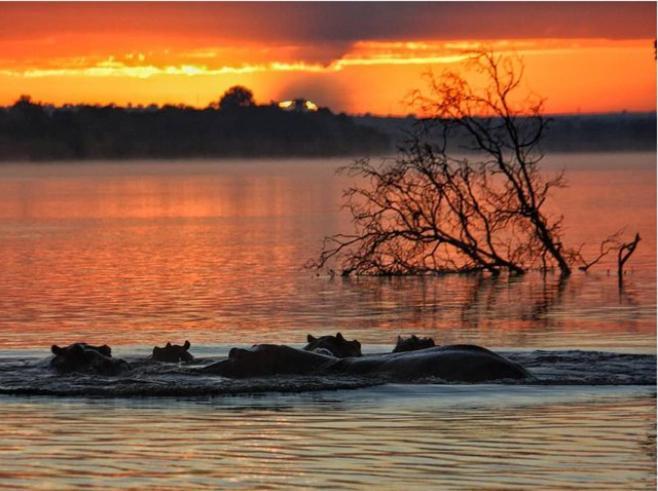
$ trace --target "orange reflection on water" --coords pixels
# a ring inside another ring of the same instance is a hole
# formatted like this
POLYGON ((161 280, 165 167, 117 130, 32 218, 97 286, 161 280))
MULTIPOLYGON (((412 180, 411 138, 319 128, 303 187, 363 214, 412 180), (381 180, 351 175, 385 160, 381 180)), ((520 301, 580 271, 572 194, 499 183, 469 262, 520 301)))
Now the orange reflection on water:
POLYGON ((347 215, 339 213, 340 194, 348 179, 334 176, 334 168, 345 161, 190 162, 109 164, 8 165, 0 168, 0 254, 3 258, 3 280, 0 284, 0 347, 41 347, 83 339, 92 342, 151 345, 188 338, 195 344, 277 342, 302 343, 306 334, 341 331, 366 343, 392 343, 398 333, 433 334, 439 342, 473 342, 490 346, 654 347, 655 341, 655 174, 652 154, 554 156, 547 164, 557 169, 565 162, 575 167, 568 173, 572 187, 561 192, 557 204, 566 217, 566 238, 595 243, 624 224, 644 237, 630 264, 626 287, 620 296, 614 275, 606 275, 609 264, 588 275, 577 274, 566 283, 532 274, 513 281, 472 277, 338 280, 319 277, 301 266, 319 251, 322 236, 350 228, 347 215), (618 170, 626 164, 633 172, 618 170))
POLYGON ((59 488, 99 483, 122 488, 167 487, 209 489, 220 487, 289 489, 291 480, 305 487, 324 488, 348 486, 359 489, 378 487, 385 481, 391 489, 412 485, 419 488, 462 486, 469 489, 495 486, 507 489, 535 487, 594 489, 618 489, 655 486, 655 401, 645 393, 626 399, 608 392, 606 400, 590 388, 584 402, 581 389, 544 387, 536 392, 528 388, 415 386, 407 389, 393 386, 382 393, 375 390, 361 395, 353 390, 314 396, 242 398, 192 401, 83 401, 3 399, 3 422, 0 428, 0 454, 3 458, 3 480, 8 487, 36 487, 45 482, 59 488))

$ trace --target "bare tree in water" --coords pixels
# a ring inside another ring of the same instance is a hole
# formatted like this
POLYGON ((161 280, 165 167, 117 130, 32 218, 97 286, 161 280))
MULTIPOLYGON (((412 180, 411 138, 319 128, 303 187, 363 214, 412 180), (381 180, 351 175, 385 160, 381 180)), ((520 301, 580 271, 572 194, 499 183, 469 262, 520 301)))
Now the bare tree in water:
POLYGON ((563 172, 548 177, 538 169, 543 156, 540 146, 548 122, 543 115, 543 100, 519 99, 518 90, 523 76, 523 64, 517 59, 484 52, 473 57, 468 66, 486 83, 477 89, 459 74, 452 72, 437 78, 429 75, 429 94, 415 93, 414 102, 424 115, 407 141, 403 143, 396 159, 374 164, 368 159, 359 160, 341 170, 358 179, 357 183, 345 191, 345 205, 351 213, 355 230, 353 234, 340 234, 325 238, 322 253, 311 265, 318 268, 336 267, 343 275, 387 275, 471 272, 484 271, 497 275, 504 271, 518 275, 532 269, 557 269, 564 275, 570 275, 574 265, 587 264, 578 250, 567 249, 562 242, 562 217, 547 214, 545 205, 553 189, 565 186, 563 172), (462 148, 456 148, 454 141, 462 142, 462 148))

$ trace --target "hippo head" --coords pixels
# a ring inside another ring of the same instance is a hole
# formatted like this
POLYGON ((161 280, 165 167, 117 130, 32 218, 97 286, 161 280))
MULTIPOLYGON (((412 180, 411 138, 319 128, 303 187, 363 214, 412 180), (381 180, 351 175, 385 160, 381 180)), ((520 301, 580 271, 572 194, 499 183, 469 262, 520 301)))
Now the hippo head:
POLYGON ((194 357, 189 352, 190 342, 186 340, 183 345, 173 345, 169 342, 162 348, 156 346, 153 349, 152 356, 153 360, 164 362, 175 363, 181 362, 188 363, 193 361, 194 357))
POLYGON ((106 345, 98 346, 94 346, 83 343, 75 343, 65 347, 61 347, 57 345, 52 345, 51 348, 54 357, 51 361, 51 366, 61 373, 65 373, 77 371, 92 371, 106 375, 114 375, 127 365, 123 360, 112 359, 111 347, 106 345))
POLYGON ((394 353, 401 352, 411 351, 423 349, 436 346, 433 338, 429 337, 421 338, 414 335, 410 337, 405 339, 400 336, 398 336, 396 345, 393 351, 394 353))
POLYGON ((107 345, 97 346, 90 345, 86 343, 75 343, 65 347, 60 347, 57 345, 51 345, 51 351, 54 355, 69 356, 73 356, 85 350, 90 350, 95 351, 107 357, 111 357, 112 355, 111 347, 107 345))
POLYGON ((65 347, 61 347, 57 345, 51 345, 51 352, 55 355, 50 364, 59 371, 62 372, 67 372, 83 370, 88 368, 88 362, 84 352, 86 346, 82 343, 75 343, 65 347))
POLYGON ((361 356, 361 343, 357 340, 347 341, 339 331, 335 336, 328 335, 316 338, 308 333, 307 338, 308 343, 303 349, 307 351, 315 351, 321 349, 324 353, 326 350, 338 358, 361 356))

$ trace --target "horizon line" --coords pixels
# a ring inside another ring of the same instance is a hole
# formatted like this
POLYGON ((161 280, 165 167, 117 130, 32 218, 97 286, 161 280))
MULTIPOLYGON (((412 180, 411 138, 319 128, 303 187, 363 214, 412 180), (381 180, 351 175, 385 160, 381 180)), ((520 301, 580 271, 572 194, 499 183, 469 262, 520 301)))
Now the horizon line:
MULTIPOLYGON (((28 94, 22 94, 11 104, 0 105, 0 109, 5 110, 12 107, 18 103, 26 96, 30 103, 36 105, 44 107, 51 107, 57 110, 65 109, 71 107, 113 108, 126 110, 145 109, 154 107, 159 110, 167 106, 174 107, 183 110, 196 110, 201 111, 209 109, 219 111, 219 109, 212 107, 212 102, 205 105, 189 105, 181 102, 175 103, 142 103, 122 105, 115 103, 89 103, 85 102, 57 104, 45 101, 36 101, 28 94)), ((616 111, 603 111, 543 113, 539 116, 546 117, 600 116, 629 115, 658 115, 658 109, 638 110, 631 110, 621 109, 616 111)), ((328 106, 319 106, 319 109, 325 109, 336 115, 344 114, 351 117, 369 117, 387 119, 400 119, 413 118, 422 119, 419 115, 412 112, 404 114, 388 114, 367 112, 363 113, 351 113, 347 111, 340 111, 336 112, 328 106)), ((267 103, 254 104, 254 107, 268 107, 277 106, 280 101, 273 100, 267 103)))

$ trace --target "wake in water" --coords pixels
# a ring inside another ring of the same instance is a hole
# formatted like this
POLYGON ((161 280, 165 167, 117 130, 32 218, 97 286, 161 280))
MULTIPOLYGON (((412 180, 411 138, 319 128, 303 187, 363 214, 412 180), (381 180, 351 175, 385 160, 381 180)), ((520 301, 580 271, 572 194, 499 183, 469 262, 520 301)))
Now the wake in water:
MULTIPOLYGON (((219 357, 199 358, 191 365, 175 365, 146 360, 135 353, 124 357, 131 367, 116 377, 77 373, 57 375, 50 366, 51 357, 23 356, 6 351, 0 358, 0 394, 65 396, 130 397, 193 397, 280 392, 284 393, 363 388, 392 382, 385 376, 306 376, 292 375, 233 379, 201 372, 199 368, 220 361, 219 357)), ((500 384, 578 385, 586 386, 601 385, 656 385, 656 354, 626 354, 610 352, 573 350, 552 351, 536 350, 529 351, 501 352, 503 356, 529 370, 534 377, 531 381, 500 380, 500 384)), ((408 380, 409 383, 444 384, 448 382, 436 377, 421 377, 408 380)))

